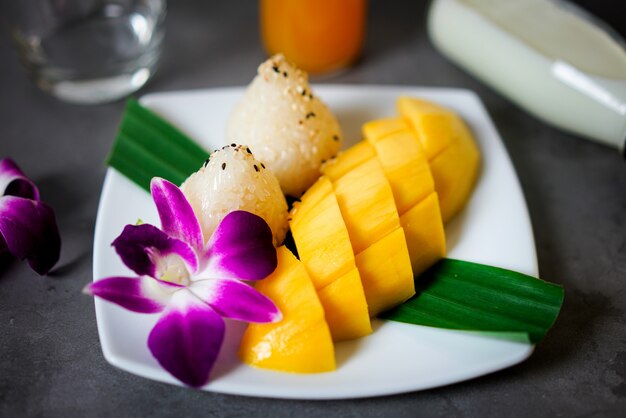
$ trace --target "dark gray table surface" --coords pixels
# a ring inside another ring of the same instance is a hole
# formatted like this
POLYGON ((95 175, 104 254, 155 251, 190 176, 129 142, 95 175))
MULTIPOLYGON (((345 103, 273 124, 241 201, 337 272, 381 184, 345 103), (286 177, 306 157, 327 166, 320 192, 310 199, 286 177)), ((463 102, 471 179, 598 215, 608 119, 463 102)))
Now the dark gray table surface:
MULTIPOLYGON (((24 264, 4 258, 0 259, 0 416, 386 416, 617 416, 626 412, 626 164, 615 151, 555 130, 530 116, 444 59, 433 47, 425 34, 425 2, 371 2, 368 36, 362 60, 351 70, 319 82, 461 87, 475 90, 484 102, 503 139, 517 171, 531 215, 542 278, 565 285, 566 299, 556 326, 528 360, 517 366, 477 379, 427 391, 371 399, 338 401, 293 401, 251 398, 201 392, 146 380, 110 366, 102 356, 96 326, 93 300, 80 292, 92 278, 92 247, 97 206, 105 170, 103 161, 111 145, 124 103, 82 107, 63 103, 41 92, 27 79, 5 34, 0 35, 0 156, 12 156, 39 185, 44 199, 55 208, 64 242, 60 263, 49 277, 39 277, 24 264)), ((265 55, 259 43, 256 2, 170 1, 164 54, 159 73, 140 93, 248 84, 265 55)), ((624 13, 608 1, 585 3, 623 32, 624 13)))

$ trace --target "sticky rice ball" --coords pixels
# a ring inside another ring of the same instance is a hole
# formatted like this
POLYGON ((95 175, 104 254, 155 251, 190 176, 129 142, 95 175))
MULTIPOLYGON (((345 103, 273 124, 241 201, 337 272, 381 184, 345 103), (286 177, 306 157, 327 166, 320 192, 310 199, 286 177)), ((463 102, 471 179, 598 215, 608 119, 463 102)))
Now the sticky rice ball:
POLYGON ((342 134, 338 122, 325 104, 312 92, 308 82, 308 75, 287 61, 280 53, 272 57, 259 66, 257 75, 247 89, 243 99, 238 104, 230 116, 227 126, 227 136, 232 141, 242 140, 248 144, 257 158, 261 161, 276 175, 284 193, 297 198, 320 176, 320 167, 322 163, 336 155, 341 146, 342 134))
POLYGON ((275 246, 281 245, 288 228, 288 220, 287 204, 276 177, 261 162, 255 159, 249 147, 232 144, 215 151, 201 168, 184 181, 180 188, 191 205, 200 223, 205 240, 208 241, 223 218, 229 213, 236 210, 244 210, 258 215, 267 222, 272 232, 275 246))

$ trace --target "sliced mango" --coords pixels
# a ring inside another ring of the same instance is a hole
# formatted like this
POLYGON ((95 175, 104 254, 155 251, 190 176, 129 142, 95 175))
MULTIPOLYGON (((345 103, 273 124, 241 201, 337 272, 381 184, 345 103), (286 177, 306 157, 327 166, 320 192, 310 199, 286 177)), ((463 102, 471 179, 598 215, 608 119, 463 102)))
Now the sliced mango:
POLYGON ((384 136, 374 136, 370 134, 366 136, 366 140, 374 146, 376 153, 391 187, 398 212, 401 215, 434 191, 434 184, 429 165, 419 144, 410 130, 396 130, 384 136))
POLYGON ((290 227, 293 223, 297 223, 299 219, 309 219, 307 212, 315 208, 318 202, 325 197, 328 193, 332 191, 332 184, 321 182, 315 182, 303 195, 299 201, 294 202, 293 207, 290 213, 290 227), (307 202, 303 206, 302 202, 307 202))
POLYGON ((301 260, 311 278, 325 311, 330 329, 334 340, 358 338, 372 332, 367 303, 359 275, 348 231, 330 180, 323 175, 303 196, 300 202, 292 210, 290 224, 293 237, 301 260))
POLYGON ((265 279, 257 283, 256 289, 273 300, 284 316, 281 322, 270 324, 250 324, 243 335, 240 347, 239 355, 243 362, 254 367, 294 373, 317 373, 335 370, 334 348, 322 305, 303 265, 284 246, 277 249, 278 265, 275 271, 265 279))
POLYGON ((444 223, 448 221, 464 207, 470 195, 477 177, 480 164, 479 151, 469 130, 459 116, 450 110, 429 101, 408 97, 400 97, 397 102, 398 110, 414 132, 429 162, 435 185, 439 197, 441 211, 444 223))
POLYGON ((354 252, 358 253, 367 248, 370 244, 379 240, 400 226, 399 218, 394 201, 393 193, 380 164, 376 158, 372 158, 354 168, 333 182, 334 191, 338 201, 350 238, 354 252))
POLYGON ((452 129, 448 122, 450 118, 456 116, 453 112, 430 101, 411 97, 400 97, 396 103, 398 111, 408 125, 414 129, 428 160, 430 160, 446 148, 452 141, 453 134, 452 129))
POLYGON ((409 127, 402 117, 395 117, 391 118, 387 118, 370 121, 363 125, 362 129, 364 137, 367 138, 376 140, 398 131, 406 130, 409 127))
POLYGON ((404 230, 413 272, 416 276, 422 273, 440 259, 446 255, 446 246, 444 229, 438 201, 437 194, 433 192, 426 198, 405 213, 400 218, 401 224, 404 230))
POLYGON ((366 141, 361 141, 340 154, 335 158, 325 163, 321 169, 322 173, 332 181, 336 180, 359 165, 368 160, 375 157, 375 150, 366 141))
POLYGON ((326 286, 355 266, 354 255, 349 236, 330 182, 326 177, 321 177, 311 189, 314 193, 307 191, 295 208, 292 212, 290 226, 299 255, 313 281, 315 288, 319 289, 326 286))
POLYGON ((458 127, 455 145, 447 148, 430 162, 431 171, 435 180, 435 186, 440 199, 442 214, 445 223, 464 207, 471 194, 477 178, 480 162, 480 155, 467 128, 462 125, 458 127))
POLYGON ((373 333, 368 313, 368 309, 359 271, 355 267, 325 287, 317 290, 319 298, 324 309, 331 334, 334 341, 339 341, 357 338, 373 333))
POLYGON ((414 279, 405 236, 402 227, 397 229, 363 251, 356 255, 356 264, 359 271, 368 305, 370 315, 374 316, 405 301, 415 294, 414 279))
POLYGON ((418 275, 445 255, 445 237, 442 219, 430 167, 422 148, 413 131, 400 119, 382 119, 367 123, 363 129, 367 141, 373 144, 391 186, 400 217, 400 221, 406 236, 413 274, 418 275))

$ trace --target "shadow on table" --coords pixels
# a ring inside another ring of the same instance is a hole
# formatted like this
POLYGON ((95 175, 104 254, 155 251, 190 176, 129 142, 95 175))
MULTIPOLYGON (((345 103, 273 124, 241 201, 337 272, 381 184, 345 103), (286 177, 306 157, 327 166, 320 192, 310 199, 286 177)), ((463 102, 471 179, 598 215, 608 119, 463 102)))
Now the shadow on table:
POLYGON ((11 269, 12 263, 16 261, 14 257, 7 251, 5 252, 0 253, 0 279, 4 276, 7 271, 11 269))
POLYGON ((73 259, 69 261, 62 264, 59 264, 49 272, 48 277, 58 278, 67 277, 72 273, 78 270, 83 261, 88 258, 89 252, 85 251, 73 259))
POLYGON ((93 189, 86 182, 93 178, 81 179, 79 175, 71 175, 58 172, 36 180, 42 195, 42 200, 51 206, 55 213, 61 237, 61 259, 48 275, 54 278, 62 278, 70 275, 78 270, 85 261, 89 259, 96 212, 92 203, 94 196, 92 192, 85 193, 80 191, 93 189), (84 246, 85 237, 88 242, 88 249, 84 246))

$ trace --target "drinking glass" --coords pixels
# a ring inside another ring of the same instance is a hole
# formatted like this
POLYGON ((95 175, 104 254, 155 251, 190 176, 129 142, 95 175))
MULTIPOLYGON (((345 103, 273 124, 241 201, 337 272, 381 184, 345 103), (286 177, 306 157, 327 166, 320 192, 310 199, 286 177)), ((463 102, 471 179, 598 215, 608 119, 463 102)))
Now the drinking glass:
POLYGON ((159 58, 164 31, 163 23, 166 12, 166 0, 15 0, 8 2, 8 24, 11 36, 16 43, 19 55, 28 73, 38 86, 65 101, 84 104, 92 104, 112 101, 124 97, 142 87, 154 73, 159 58))

